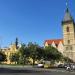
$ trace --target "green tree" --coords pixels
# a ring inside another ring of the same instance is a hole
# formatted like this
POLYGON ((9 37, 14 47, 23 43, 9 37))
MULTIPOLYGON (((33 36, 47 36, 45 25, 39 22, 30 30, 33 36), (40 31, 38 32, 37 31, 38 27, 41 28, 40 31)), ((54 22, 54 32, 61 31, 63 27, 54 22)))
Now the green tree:
POLYGON ((30 51, 27 46, 23 43, 21 46, 20 50, 19 48, 20 59, 19 59, 21 64, 26 64, 27 63, 30 56, 30 51))
POLYGON ((38 46, 36 50, 37 60, 45 59, 44 58, 44 48, 39 46, 38 46))
POLYGON ((23 64, 25 64, 31 57, 33 61, 33 66, 35 63, 35 61, 43 59, 43 54, 44 50, 42 46, 41 48, 38 44, 30 42, 29 41, 28 45, 23 44, 25 43, 22 44, 20 49, 19 50, 20 58, 20 62, 23 64))
POLYGON ((38 44, 30 42, 28 43, 28 47, 30 51, 30 56, 33 60, 33 66, 35 63, 35 61, 43 59, 43 51, 44 51, 42 47, 41 48, 38 44))
POLYGON ((2 52, 0 50, 0 62, 6 61, 6 55, 2 52))
POLYGON ((34 66, 36 59, 37 61, 37 50, 36 52, 38 45, 36 43, 34 44, 31 42, 29 42, 28 45, 28 47, 30 51, 30 56, 33 60, 33 64, 34 66))
POLYGON ((15 64, 17 64, 19 60, 19 54, 17 53, 13 53, 15 54, 10 55, 10 60, 11 62, 15 62, 15 64))
POLYGON ((45 60, 47 60, 53 63, 53 62, 58 61, 62 58, 62 54, 55 48, 51 46, 47 46, 49 47, 45 47, 45 57, 44 55, 45 60))
POLYGON ((69 63, 73 63, 73 60, 67 57, 63 57, 64 62, 69 63))

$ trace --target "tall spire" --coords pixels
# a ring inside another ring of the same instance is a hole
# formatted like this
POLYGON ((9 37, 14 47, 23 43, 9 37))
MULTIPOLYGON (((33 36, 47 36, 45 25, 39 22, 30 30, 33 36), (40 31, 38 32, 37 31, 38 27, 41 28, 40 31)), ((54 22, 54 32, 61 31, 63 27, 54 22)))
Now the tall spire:
POLYGON ((66 0, 66 9, 64 17, 62 22, 69 22, 73 21, 73 19, 69 11, 69 0, 66 0))
POLYGON ((66 0, 66 12, 69 12, 69 9, 68 0, 66 0))
POLYGON ((68 0, 66 0, 66 8, 68 8, 68 0))

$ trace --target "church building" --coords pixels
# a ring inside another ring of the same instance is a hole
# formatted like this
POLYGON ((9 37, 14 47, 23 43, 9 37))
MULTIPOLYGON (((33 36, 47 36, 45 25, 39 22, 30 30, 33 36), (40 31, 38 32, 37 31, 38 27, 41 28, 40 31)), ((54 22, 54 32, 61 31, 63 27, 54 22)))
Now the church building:
POLYGON ((60 51, 64 56, 68 57, 74 61, 75 63, 75 23, 73 18, 69 10, 68 5, 67 5, 64 17, 61 23, 62 28, 63 32, 63 39, 55 39, 49 40, 45 40, 44 45, 47 46, 51 45, 52 46, 58 49, 58 51, 60 51))

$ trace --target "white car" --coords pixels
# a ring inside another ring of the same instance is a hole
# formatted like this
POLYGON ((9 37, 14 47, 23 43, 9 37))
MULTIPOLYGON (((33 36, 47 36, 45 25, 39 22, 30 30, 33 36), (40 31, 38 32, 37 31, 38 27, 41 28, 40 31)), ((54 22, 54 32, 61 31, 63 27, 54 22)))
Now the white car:
POLYGON ((44 67, 44 64, 38 64, 37 67, 42 68, 44 67))

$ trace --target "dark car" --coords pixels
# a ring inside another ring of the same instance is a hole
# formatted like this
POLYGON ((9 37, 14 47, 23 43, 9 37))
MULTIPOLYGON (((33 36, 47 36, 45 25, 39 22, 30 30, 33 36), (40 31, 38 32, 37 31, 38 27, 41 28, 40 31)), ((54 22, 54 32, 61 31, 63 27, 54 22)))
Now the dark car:
POLYGON ((59 63, 58 68, 64 68, 64 64, 60 64, 59 63))

